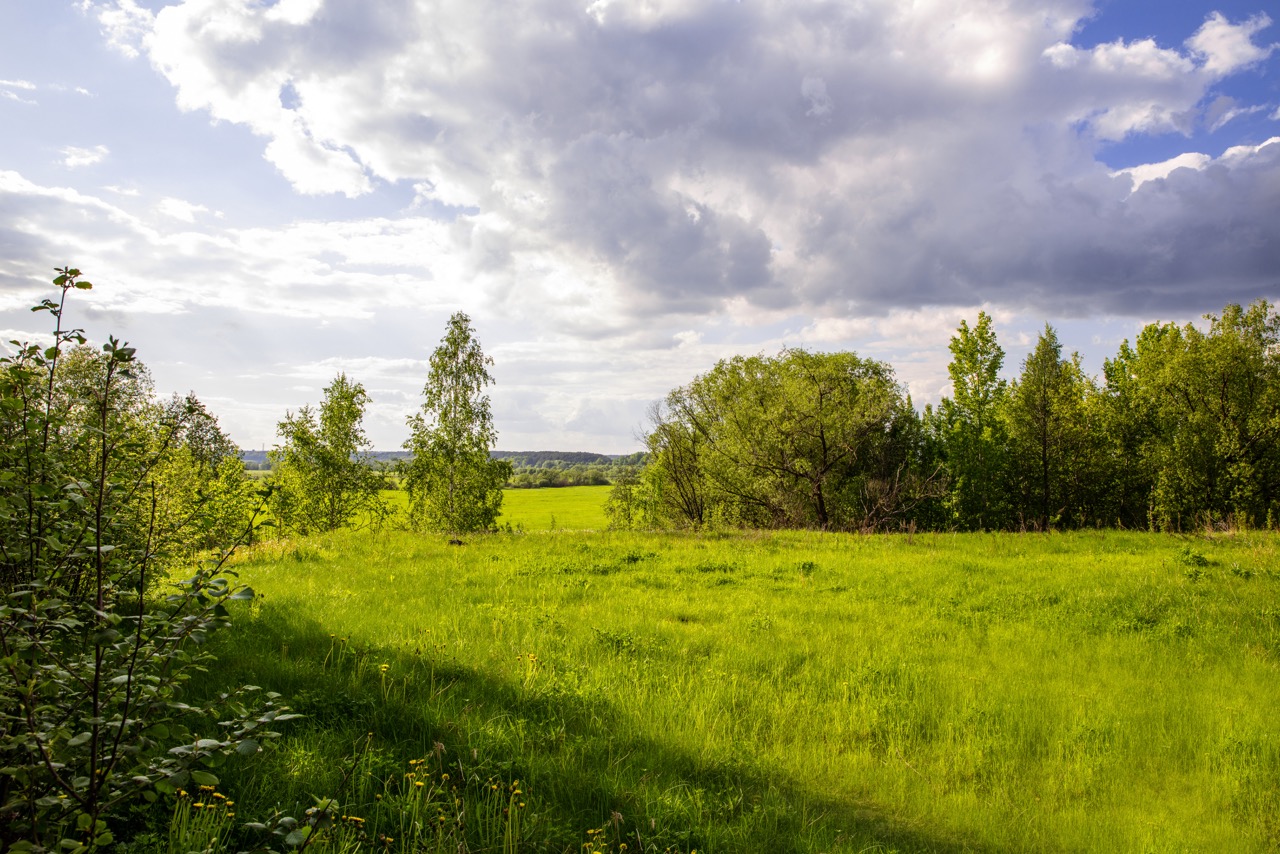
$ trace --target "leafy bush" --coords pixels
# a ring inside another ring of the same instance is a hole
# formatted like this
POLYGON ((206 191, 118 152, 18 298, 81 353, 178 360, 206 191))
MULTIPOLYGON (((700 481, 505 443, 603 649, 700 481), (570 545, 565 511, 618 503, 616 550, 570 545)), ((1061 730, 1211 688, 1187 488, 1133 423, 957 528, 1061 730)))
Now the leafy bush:
POLYGON ((111 337, 94 357, 73 348, 87 343, 81 329, 63 329, 63 312, 69 291, 92 287, 74 268, 63 268, 54 282, 62 294, 35 307, 54 317, 53 343, 47 347, 16 342, 16 354, 0 360, 0 615, 0 844, 10 851, 38 851, 56 847, 72 854, 96 849, 114 841, 112 824, 126 805, 189 783, 215 785, 218 779, 207 770, 228 753, 254 754, 275 721, 289 717, 271 696, 250 685, 201 705, 183 702, 183 686, 210 658, 199 644, 228 622, 226 602, 253 598, 253 591, 233 583, 224 567, 229 551, 203 562, 176 586, 166 581, 189 532, 203 516, 204 499, 196 498, 192 511, 167 520, 157 481, 175 466, 174 447, 194 448, 191 419, 160 419, 165 429, 157 434, 148 418, 155 410, 139 405, 149 390, 134 350, 111 337))

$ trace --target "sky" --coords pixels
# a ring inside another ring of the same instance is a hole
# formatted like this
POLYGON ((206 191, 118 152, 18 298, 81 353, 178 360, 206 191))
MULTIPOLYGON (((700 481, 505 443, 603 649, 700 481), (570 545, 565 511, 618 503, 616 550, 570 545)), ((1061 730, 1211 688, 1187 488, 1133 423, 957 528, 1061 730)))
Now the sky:
POLYGON ((337 372, 363 383, 371 398, 364 425, 378 450, 400 447, 449 315, 465 311, 493 367, 492 406, 500 450, 637 451, 650 404, 724 358, 797 348, 850 351, 889 362, 919 408, 949 393, 947 343, 960 321, 991 313, 1013 377, 1046 322, 1092 374, 1147 322, 1191 322, 1228 304, 1280 296, 1280 28, 1262 0, 839 0, 3 0, 0 20, 0 339, 38 340, 48 323, 27 308, 52 292, 53 267, 74 264, 96 285, 68 308, 68 320, 100 342, 110 333, 136 347, 162 394, 194 391, 242 448, 270 448, 284 413, 318 401, 337 372))

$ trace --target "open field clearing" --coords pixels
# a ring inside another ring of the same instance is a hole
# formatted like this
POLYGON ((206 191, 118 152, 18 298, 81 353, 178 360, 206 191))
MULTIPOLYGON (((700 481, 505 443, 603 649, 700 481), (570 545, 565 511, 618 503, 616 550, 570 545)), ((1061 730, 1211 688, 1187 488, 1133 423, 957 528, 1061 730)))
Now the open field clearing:
POLYGON ((504 489, 502 512, 498 522, 503 526, 509 524, 514 528, 530 531, 563 530, 603 530, 607 525, 604 505, 612 486, 582 486, 547 489, 504 489))
MULTIPOLYGON (((496 524, 505 529, 508 525, 515 530, 530 531, 573 530, 602 530, 608 525, 604 507, 611 486, 582 486, 538 489, 504 489, 501 512, 496 524)), ((402 511, 408 507, 408 494, 402 490, 383 490, 382 495, 389 506, 402 511)))
POLYGON ((851 536, 804 533, 700 535, 559 532, 470 537, 464 547, 445 546, 444 538, 342 533, 248 550, 235 568, 261 595, 218 642, 222 659, 201 689, 248 681, 282 693, 308 718, 290 723, 284 738, 250 767, 219 771, 229 794, 245 803, 291 804, 334 792, 352 767, 343 808, 388 832, 399 819, 381 807, 410 772, 446 792, 461 779, 468 799, 485 786, 520 787, 522 850, 666 851, 1264 851, 1280 843, 1280 566, 1275 535, 1249 534, 1203 539, 1140 534, 851 536), (357 767, 350 763, 369 732, 372 744, 357 767))

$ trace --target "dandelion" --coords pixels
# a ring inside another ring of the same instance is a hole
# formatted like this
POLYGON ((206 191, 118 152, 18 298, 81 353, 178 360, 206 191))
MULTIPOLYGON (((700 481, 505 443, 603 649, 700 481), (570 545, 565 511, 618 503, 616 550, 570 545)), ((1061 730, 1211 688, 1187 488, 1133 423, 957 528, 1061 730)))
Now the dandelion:
POLYGON ((423 781, 415 781, 414 785, 418 788, 421 788, 425 785, 423 781))

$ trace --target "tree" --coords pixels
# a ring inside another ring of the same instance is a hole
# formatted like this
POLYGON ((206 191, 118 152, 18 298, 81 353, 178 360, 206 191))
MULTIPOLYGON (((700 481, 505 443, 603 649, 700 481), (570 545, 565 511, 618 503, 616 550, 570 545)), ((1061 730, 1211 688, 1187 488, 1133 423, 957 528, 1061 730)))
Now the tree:
POLYGON ((492 364, 473 335, 470 318, 459 311, 450 318, 445 335, 431 357, 429 375, 423 391, 424 401, 419 412, 407 419, 412 432, 404 447, 413 455, 405 470, 405 487, 408 493, 411 524, 416 528, 444 531, 455 534, 492 528, 500 512, 503 486, 512 473, 510 462, 491 459, 490 451, 496 440, 488 396, 482 391, 494 381, 487 368, 492 364))
POLYGON ((953 398, 943 398, 938 413, 941 423, 940 438, 951 483, 948 503, 953 522, 963 529, 986 529, 1002 526, 1007 518, 1007 503, 1005 499, 1006 436, 998 415, 1007 394, 1007 383, 998 377, 1005 355, 996 338, 989 315, 981 311, 975 326, 971 329, 964 320, 949 345, 953 358, 948 368, 953 388, 953 398))
POLYGON ((1099 432, 1093 423, 1097 408, 1091 399, 1098 392, 1092 380, 1083 373, 1078 353, 1070 359, 1061 359, 1061 345, 1053 328, 1047 324, 1030 356, 1024 361, 1022 374, 1009 392, 1005 413, 1020 511, 1024 520, 1029 518, 1040 531, 1059 524, 1082 525, 1094 518, 1098 476, 1099 432))
POLYGON ((1191 325, 1152 324, 1143 329, 1132 349, 1126 341, 1117 359, 1108 365, 1108 390, 1113 399, 1113 434, 1125 441, 1120 451, 1140 461, 1151 525, 1175 530, 1198 524, 1216 522, 1273 523, 1280 513, 1280 318, 1264 299, 1244 308, 1234 303, 1225 307, 1221 316, 1207 315, 1208 332, 1191 325))
POLYGON ((351 526, 362 517, 374 524, 386 515, 379 495, 384 479, 372 468, 368 454, 370 444, 361 424, 369 397, 361 384, 350 380, 341 372, 324 391, 325 396, 317 413, 305 405, 296 414, 288 413, 277 429, 284 444, 272 450, 270 457, 276 466, 272 481, 272 508, 280 525, 287 530, 302 534, 351 526))
POLYGON ((687 524, 715 523, 775 527, 864 530, 884 526, 918 499, 923 485, 914 468, 920 423, 888 366, 850 353, 815 353, 789 348, 776 357, 738 357, 718 363, 712 370, 669 395, 649 437, 650 469, 662 480, 650 490, 660 507, 666 506, 687 524))

